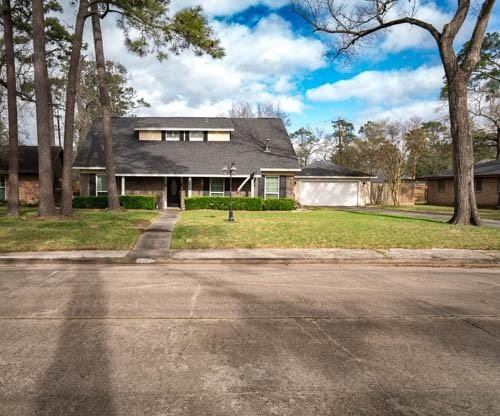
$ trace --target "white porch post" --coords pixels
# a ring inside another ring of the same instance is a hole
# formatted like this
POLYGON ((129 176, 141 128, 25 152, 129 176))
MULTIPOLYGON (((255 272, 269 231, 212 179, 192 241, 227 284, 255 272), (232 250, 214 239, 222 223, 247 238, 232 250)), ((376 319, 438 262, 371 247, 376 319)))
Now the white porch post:
POLYGON ((192 195, 192 177, 188 177, 188 197, 191 197, 192 195))
POLYGON ((254 197, 255 195, 255 178, 252 178, 251 181, 251 197, 254 197))
POLYGON ((121 194, 122 196, 125 195, 125 178, 123 175, 121 178, 121 194))

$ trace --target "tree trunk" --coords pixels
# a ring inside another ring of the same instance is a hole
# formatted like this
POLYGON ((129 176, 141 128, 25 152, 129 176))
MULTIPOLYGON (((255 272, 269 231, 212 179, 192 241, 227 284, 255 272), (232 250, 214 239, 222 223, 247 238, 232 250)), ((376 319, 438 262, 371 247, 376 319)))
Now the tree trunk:
POLYGON ((19 199, 18 150, 18 128, 17 99, 14 50, 13 31, 13 26, 10 0, 3 0, 2 11, 4 30, 4 38, 5 58, 7 78, 8 110, 9 138, 9 167, 8 190, 8 206, 7 215, 19 216, 19 199))
POLYGON ((469 128, 468 114, 467 80, 466 76, 461 70, 457 70, 454 75, 448 77, 449 92, 448 96, 451 133, 453 141, 454 185, 454 212, 453 217, 448 222, 452 224, 475 225, 481 225, 481 221, 479 217, 475 195, 474 186, 474 162, 472 141, 469 128))
POLYGON ((49 87, 45 48, 45 36, 44 29, 45 25, 43 5, 43 0, 32 0, 33 33, 34 69, 35 85, 38 152, 39 204, 38 213, 40 217, 47 217, 54 216, 56 212, 54 198, 53 179, 53 175, 51 155, 51 148, 49 110, 49 87))
POLYGON ((117 189, 113 156, 112 139, 112 128, 110 104, 110 100, 108 88, 105 77, 105 62, 102 36, 100 20, 96 3, 92 7, 92 23, 96 60, 97 75, 102 113, 103 139, 106 171, 107 177, 107 186, 108 210, 116 210, 120 208, 117 189))
POLYGON ((62 214, 66 216, 72 216, 72 211, 73 185, 72 182, 73 174, 72 170, 73 158, 73 148, 75 115, 75 103, 80 71, 80 60, 84 27, 88 8, 88 0, 80 0, 79 8, 76 19, 74 39, 71 54, 68 71, 68 79, 66 93, 66 100, 64 130, 63 176, 62 179, 62 197, 61 204, 62 214))
POLYGON ((496 160, 500 160, 500 124, 496 129, 496 160))

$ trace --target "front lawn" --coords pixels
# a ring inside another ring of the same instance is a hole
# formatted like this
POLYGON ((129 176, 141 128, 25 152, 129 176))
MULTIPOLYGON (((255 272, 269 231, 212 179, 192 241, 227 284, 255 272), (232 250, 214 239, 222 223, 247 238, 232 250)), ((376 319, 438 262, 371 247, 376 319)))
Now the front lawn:
MULTIPOLYGON (((397 210, 411 212, 415 212, 430 213, 452 215, 453 213, 453 207, 445 206, 432 205, 420 204, 414 205, 403 205, 398 207, 390 206, 386 206, 385 208, 393 210, 397 210)), ((500 209, 479 209, 479 213, 482 219, 487 219, 500 220, 500 209)))
POLYGON ((171 247, 175 249, 232 248, 369 248, 373 249, 396 248, 452 248, 475 249, 500 249, 500 229, 468 226, 453 226, 441 222, 365 212, 364 213, 330 210, 295 211, 289 212, 257 212, 239 211, 235 212, 236 222, 232 224, 225 221, 228 212, 220 211, 201 210, 182 212, 175 230, 171 247))
POLYGON ((38 219, 36 209, 30 208, 23 208, 21 212, 22 216, 18 219, 6 216, 6 207, 0 207, 0 252, 62 250, 72 250, 95 249, 105 250, 110 249, 127 249, 131 248, 144 227, 156 216, 156 212, 143 210, 128 210, 115 213, 101 210, 74 210, 74 218, 56 218, 48 220, 38 219))

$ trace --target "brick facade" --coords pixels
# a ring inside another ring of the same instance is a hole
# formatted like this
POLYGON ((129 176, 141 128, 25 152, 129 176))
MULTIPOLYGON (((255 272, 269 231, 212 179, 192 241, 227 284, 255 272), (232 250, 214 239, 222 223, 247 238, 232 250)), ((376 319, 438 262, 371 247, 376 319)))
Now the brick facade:
MULTIPOLYGON (((454 201, 454 185, 452 179, 444 179, 440 180, 428 180, 428 203, 432 205, 453 205, 454 201), (439 189, 440 181, 443 188, 439 189)), ((490 178, 481 178, 482 186, 481 192, 476 190, 476 198, 478 206, 485 207, 493 207, 499 204, 500 181, 500 177, 494 177, 490 178)))

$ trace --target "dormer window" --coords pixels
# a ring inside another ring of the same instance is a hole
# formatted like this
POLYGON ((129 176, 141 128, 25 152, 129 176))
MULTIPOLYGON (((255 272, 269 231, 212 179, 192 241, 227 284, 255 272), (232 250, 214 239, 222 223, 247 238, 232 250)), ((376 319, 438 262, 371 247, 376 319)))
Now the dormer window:
POLYGON ((196 142, 200 142, 204 141, 204 137, 205 135, 203 131, 190 131, 189 134, 189 141, 196 142))
POLYGON ((180 141, 181 133, 180 131, 166 131, 165 134, 165 140, 168 141, 180 141))

